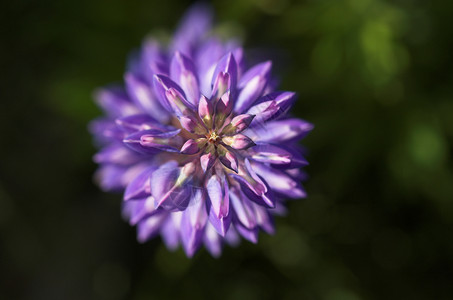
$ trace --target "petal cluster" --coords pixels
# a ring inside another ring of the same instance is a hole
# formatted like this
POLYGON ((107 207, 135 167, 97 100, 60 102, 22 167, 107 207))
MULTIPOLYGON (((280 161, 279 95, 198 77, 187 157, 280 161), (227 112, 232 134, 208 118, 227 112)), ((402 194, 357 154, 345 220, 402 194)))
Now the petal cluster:
POLYGON ((314 127, 306 121, 286 116, 296 97, 293 92, 275 91, 275 81, 271 77, 272 63, 268 61, 247 68, 242 48, 234 41, 223 42, 210 34, 212 18, 208 8, 196 5, 187 13, 169 46, 165 47, 155 40, 146 40, 139 53, 130 63, 124 79, 124 86, 113 86, 100 89, 96 95, 97 102, 106 115, 93 121, 90 127, 101 149, 93 158, 100 166, 96 176, 101 187, 109 191, 124 191, 124 214, 131 224, 137 226, 138 241, 143 242, 157 235, 162 237, 168 248, 173 249, 181 245, 188 256, 192 256, 203 244, 214 257, 220 255, 223 243, 236 244, 240 237, 256 243, 260 229, 271 234, 274 230, 273 215, 284 211, 283 202, 289 198, 299 199, 306 195, 300 183, 306 175, 299 169, 307 164, 297 143, 314 127))

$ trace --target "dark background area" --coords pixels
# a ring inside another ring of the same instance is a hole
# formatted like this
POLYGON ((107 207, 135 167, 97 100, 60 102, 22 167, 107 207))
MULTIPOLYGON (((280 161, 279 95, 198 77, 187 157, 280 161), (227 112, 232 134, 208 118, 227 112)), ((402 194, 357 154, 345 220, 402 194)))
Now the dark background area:
POLYGON ((277 219, 277 233, 272 237, 262 233, 257 246, 245 241, 237 248, 225 248, 222 258, 214 259, 203 249, 192 259, 187 259, 181 250, 169 252, 158 239, 142 245, 136 242, 135 231, 120 216, 121 195, 102 193, 93 183, 92 175, 96 167, 91 158, 95 151, 86 124, 100 113, 90 97, 95 88, 122 79, 127 56, 150 33, 160 35, 171 33, 190 1, 78 1, 2 1, 0 12, 0 96, 0 299, 305 299, 340 300, 377 299, 453 299, 453 147, 453 52, 452 1, 380 0, 334 0, 310 1, 234 0, 213 2, 220 32, 242 37, 252 56, 256 49, 270 49, 275 63, 274 74, 281 75, 281 89, 297 91, 300 96, 293 113, 314 123, 316 129, 303 141, 310 151, 308 172, 311 177, 305 184, 309 198, 289 203, 289 216, 277 219))

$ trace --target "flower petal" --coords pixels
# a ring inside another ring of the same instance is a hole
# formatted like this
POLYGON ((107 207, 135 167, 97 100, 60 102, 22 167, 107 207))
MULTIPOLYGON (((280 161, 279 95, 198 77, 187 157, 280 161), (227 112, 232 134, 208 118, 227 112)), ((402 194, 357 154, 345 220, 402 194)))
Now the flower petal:
POLYGON ((290 177, 287 173, 276 169, 268 167, 263 164, 259 163, 253 163, 252 166, 255 172, 265 180, 268 184, 270 188, 274 191, 289 197, 297 199, 306 197, 306 194, 299 182, 290 177))
POLYGON ((227 117, 231 112, 233 108, 233 99, 229 90, 227 92, 223 94, 217 102, 216 105, 215 109, 214 118, 215 128, 220 129, 224 126, 225 121, 227 117))
POLYGON ((138 241, 142 243, 152 238, 158 234, 162 224, 168 216, 169 212, 162 211, 162 212, 154 214, 138 223, 137 228, 137 237, 138 241))
POLYGON ((100 89, 96 91, 94 96, 97 104, 101 107, 104 112, 111 117, 115 118, 130 115, 139 113, 139 109, 131 102, 126 91, 123 87, 115 86, 106 88, 100 89))
POLYGON ((226 136, 222 138, 222 142, 226 145, 227 145, 237 150, 244 150, 249 148, 255 146, 255 143, 248 137, 242 134, 236 134, 232 136, 226 136))
POLYGON ((217 233, 223 237, 225 237, 230 227, 232 218, 232 214, 230 212, 228 215, 224 216, 217 216, 213 209, 212 205, 209 214, 209 221, 212 226, 213 226, 217 233))
POLYGON ((131 166, 125 166, 110 164, 101 165, 99 169, 95 172, 95 179, 101 188, 105 191, 117 191, 122 190, 137 176, 145 169, 149 167, 149 163, 138 163, 131 166))
POLYGON ((238 85, 241 90, 238 96, 235 106, 234 112, 241 113, 250 107, 262 94, 267 84, 269 79, 269 75, 272 65, 273 64, 269 61, 262 63, 257 65, 253 67, 243 75, 238 85))
POLYGON ((177 148, 179 148, 178 144, 179 140, 176 136, 180 131, 179 129, 173 131, 163 132, 155 130, 145 130, 134 133, 126 137, 123 141, 124 144, 133 150, 141 153, 152 154, 157 153, 161 151, 172 152, 179 152, 177 148))
POLYGON ((160 234, 161 232, 162 239, 168 249, 172 250, 176 250, 179 245, 180 241, 180 232, 182 216, 183 212, 181 210, 176 212, 172 212, 166 219, 163 223, 161 227, 160 234))
POLYGON ((175 33, 171 49, 178 50, 190 57, 194 54, 195 47, 197 47, 200 43, 202 38, 204 38, 212 26, 212 18, 213 20, 212 12, 209 6, 201 3, 194 5, 187 11, 179 25, 177 30, 175 33))
POLYGON ((202 44, 200 44, 200 47, 195 55, 196 55, 195 59, 198 71, 198 76, 200 84, 200 90, 203 95, 210 95, 212 90, 212 86, 211 82, 218 60, 223 56, 225 52, 224 47, 222 43, 217 37, 211 37, 202 44))
POLYGON ((194 111, 195 107, 184 98, 184 97, 177 89, 173 88, 169 88, 165 93, 166 96, 169 104, 171 108, 175 115, 179 117, 182 116, 186 116, 194 114, 194 111))
POLYGON ((96 137, 95 141, 101 145, 106 144, 112 142, 121 142, 125 135, 123 131, 118 128, 112 120, 104 118, 99 118, 90 122, 88 127, 90 132, 96 137))
POLYGON ((196 69, 192 61, 186 56, 182 54, 178 51, 176 51, 172 59, 170 66, 170 75, 173 80, 184 90, 187 96, 187 100, 191 103, 196 106, 198 102, 200 94, 199 90, 199 86, 196 69))
POLYGON ((280 147, 270 144, 264 143, 259 143, 249 150, 250 158, 256 161, 265 163, 278 164, 287 164, 291 163, 292 156, 291 153, 285 150, 280 147))
POLYGON ((279 109, 277 114, 272 116, 272 119, 275 119, 287 113, 288 111, 294 103, 296 101, 297 97, 296 93, 292 92, 284 91, 281 91, 277 92, 273 92, 268 94, 264 96, 256 102, 263 102, 271 100, 275 101, 279 109))
POLYGON ((235 227, 234 226, 230 226, 224 238, 224 241, 230 245, 230 246, 235 247, 239 245, 241 240, 239 235, 235 229, 235 227))
POLYGON ((104 148, 93 156, 94 161, 99 164, 115 164, 119 165, 128 166, 134 164, 138 162, 142 159, 141 155, 136 153, 136 152, 124 147, 121 143, 116 143, 108 146, 104 148))
POLYGON ((181 146, 180 153, 183 154, 192 155, 198 153, 205 144, 206 143, 206 139, 199 139, 195 140, 194 139, 190 139, 186 141, 182 147, 181 146), (203 142, 202 140, 203 140, 205 141, 203 142))
POLYGON ((234 117, 228 125, 222 130, 222 134, 229 135, 233 135, 241 132, 248 128, 255 116, 256 115, 250 114, 242 114, 234 117))
POLYGON ((296 94, 292 92, 274 92, 264 96, 257 100, 255 104, 246 113, 251 114, 257 115, 251 125, 252 126, 262 126, 267 121, 273 120, 277 119, 286 113, 296 100, 296 94))
POLYGON ((125 80, 126 86, 128 93, 133 101, 146 112, 152 116, 155 119, 162 123, 166 123, 169 119, 169 115, 158 100, 155 97, 152 93, 149 85, 135 77, 132 73, 126 73, 125 80))
POLYGON ((248 159, 245 159, 245 163, 243 167, 242 165, 239 170, 239 175, 230 174, 240 185, 243 192, 246 197, 258 204, 271 208, 275 207, 275 200, 265 181, 256 174, 252 168, 248 159))
POLYGON ((181 169, 177 167, 177 162, 171 161, 166 163, 151 174, 151 191, 156 200, 156 206, 161 207, 166 210, 184 210, 187 206, 191 198, 190 175, 183 173, 181 169))
POLYGON ((217 95, 214 97, 218 98, 222 96, 229 89, 233 96, 235 95, 235 91, 237 83, 238 70, 237 64, 233 54, 230 52, 223 56, 218 63, 215 70, 211 81, 211 85, 213 86, 212 96, 217 95), (224 83, 222 83, 222 74, 228 74, 228 86, 224 86, 224 83))
POLYGON ((250 229, 249 229, 245 227, 241 225, 243 224, 237 224, 236 223, 235 228, 243 238, 244 238, 251 242, 256 244, 258 241, 258 229, 257 227, 250 229))
POLYGON ((207 250, 208 250, 213 257, 219 257, 221 253, 222 249, 222 242, 221 237, 217 232, 213 225, 209 222, 206 225, 205 233, 204 236, 203 241, 207 250))
POLYGON ((234 44, 236 45, 232 45, 234 49, 235 50, 232 50, 233 55, 237 64, 238 76, 239 79, 242 75, 245 65, 244 51, 242 47, 240 45, 234 44))
POLYGON ((256 104, 250 108, 247 112, 247 114, 250 114, 255 115, 255 118, 253 122, 252 121, 253 126, 260 125, 264 124, 267 120, 272 118, 275 114, 276 115, 280 108, 274 100, 268 100, 270 101, 266 101, 256 104))
POLYGON ((230 192, 229 196, 234 210, 237 221, 247 228, 252 229, 256 227, 256 221, 253 208, 250 201, 244 196, 240 190, 237 189, 230 192))
POLYGON ((246 134, 256 142, 269 142, 274 143, 288 141, 298 140, 306 136, 313 128, 312 124, 300 119, 287 119, 283 120, 267 122, 264 126, 251 128, 248 129, 245 134, 246 134))
POLYGON ((213 115, 214 111, 213 102, 202 95, 199 102, 198 107, 198 112, 199 116, 208 128, 212 127, 213 121, 213 115))
POLYGON ((205 154, 201 155, 200 158, 200 163, 203 170, 205 172, 211 168, 214 164, 216 160, 215 149, 213 145, 211 144, 210 144, 206 147, 205 152, 205 154))
MULTIPOLYGON (((230 91, 228 91, 222 95, 216 105, 215 112, 216 118, 216 120, 220 114, 224 117, 228 116, 231 112, 233 108, 233 98, 230 91)), ((220 125, 219 123, 217 127, 220 127, 221 123, 220 125)), ((217 119, 216 122, 217 124, 217 119)))
POLYGON ((153 78, 153 84, 157 99, 158 99, 163 107, 169 112, 173 112, 173 110, 168 100, 166 93, 170 88, 171 88, 175 89, 185 100, 185 95, 183 90, 182 90, 180 86, 168 77, 163 75, 154 75, 153 78))
POLYGON ((269 208, 274 208, 275 206, 275 200, 273 196, 270 194, 272 194, 268 189, 265 193, 257 194, 253 188, 253 184, 252 186, 249 181, 241 176, 232 174, 234 175, 230 175, 233 176, 240 185, 243 192, 246 197, 250 200, 262 206, 269 208))
POLYGON ((183 244, 184 249, 186 253, 191 258, 201 245, 205 228, 206 223, 208 218, 203 191, 199 189, 195 191, 195 192, 187 208, 183 213, 183 216, 181 226, 181 237, 183 244))
POLYGON ((152 85, 153 79, 153 74, 161 74, 167 76, 169 73, 168 60, 166 55, 163 51, 157 40, 149 38, 144 41, 142 48, 141 57, 141 71, 148 84, 152 85))
POLYGON ((226 167, 237 173, 238 171, 238 160, 235 154, 231 151, 230 151, 225 147, 220 144, 217 147, 217 149, 218 157, 221 163, 226 167))
POLYGON ((209 196, 210 202, 212 206, 213 211, 218 218, 225 217, 229 214, 229 202, 228 187, 228 183, 224 177, 223 181, 219 176, 215 174, 210 177, 206 185, 207 192, 209 196))
POLYGON ((303 167, 308 165, 309 164, 305 157, 302 155, 303 149, 297 145, 286 144, 278 146, 291 154, 291 162, 287 164, 273 164, 272 167, 279 169, 290 169, 303 167))
POLYGON ((201 124, 200 123, 197 116, 188 114, 190 115, 182 116, 178 117, 180 123, 183 128, 188 131, 195 134, 202 135, 206 133, 206 128, 201 124))
POLYGON ((265 207, 252 203, 252 205, 254 209, 257 222, 262 230, 269 234, 273 234, 275 231, 273 219, 269 212, 265 207))
POLYGON ((151 167, 146 169, 131 181, 127 186, 124 195, 124 199, 125 201, 133 199, 138 199, 148 197, 151 195, 150 179, 151 175, 156 169, 156 167, 151 167))
POLYGON ((129 225, 135 225, 146 218, 158 212, 155 207, 155 201, 154 197, 150 196, 145 198, 131 201, 124 202, 123 209, 123 215, 129 219, 129 225))
POLYGON ((162 131, 167 131, 174 129, 176 128, 164 125, 163 125, 156 120, 148 114, 136 114, 116 119, 115 122, 122 130, 128 133, 134 133, 132 132, 147 130, 152 129, 162 131))

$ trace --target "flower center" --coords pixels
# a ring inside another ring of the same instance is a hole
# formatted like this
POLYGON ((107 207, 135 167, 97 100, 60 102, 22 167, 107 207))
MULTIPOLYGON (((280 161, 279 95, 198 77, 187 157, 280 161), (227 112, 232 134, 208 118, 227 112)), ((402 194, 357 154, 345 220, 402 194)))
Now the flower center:
POLYGON ((208 141, 209 143, 216 144, 220 137, 215 131, 211 131, 210 134, 207 135, 208 141))

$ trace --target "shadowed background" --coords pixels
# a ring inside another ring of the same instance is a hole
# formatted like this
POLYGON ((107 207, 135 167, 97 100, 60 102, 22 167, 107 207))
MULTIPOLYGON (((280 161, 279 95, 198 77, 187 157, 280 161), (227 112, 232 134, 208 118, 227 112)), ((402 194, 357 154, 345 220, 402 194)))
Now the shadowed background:
POLYGON ((315 124, 315 130, 303 141, 310 151, 308 172, 311 177, 305 184, 309 198, 289 203, 289 216, 277 219, 277 233, 273 236, 261 235, 257 246, 244 240, 238 248, 225 248, 222 258, 214 259, 203 249, 190 261, 181 250, 169 253, 158 238, 143 245, 136 243, 135 232, 120 216, 121 195, 103 193, 93 184, 92 175, 96 167, 91 158, 95 151, 86 128, 88 121, 101 114, 90 97, 96 87, 121 81, 127 56, 150 33, 162 36, 171 32, 191 1, 36 1, 19 0, 2 3, 0 11, 1 94, 0 123, 0 299, 229 299, 306 299, 339 300, 380 299, 453 299, 453 175, 452 171, 453 105, 453 31, 451 25, 452 1, 327 0, 311 1, 234 0, 213 2, 221 34, 241 36, 252 58, 261 51, 274 60, 274 74, 281 76, 281 89, 298 91, 299 97, 293 113, 315 124))

